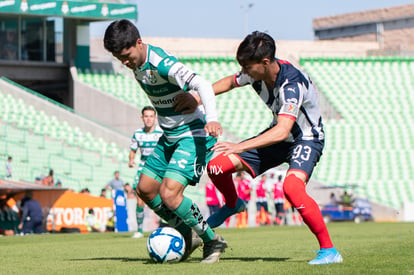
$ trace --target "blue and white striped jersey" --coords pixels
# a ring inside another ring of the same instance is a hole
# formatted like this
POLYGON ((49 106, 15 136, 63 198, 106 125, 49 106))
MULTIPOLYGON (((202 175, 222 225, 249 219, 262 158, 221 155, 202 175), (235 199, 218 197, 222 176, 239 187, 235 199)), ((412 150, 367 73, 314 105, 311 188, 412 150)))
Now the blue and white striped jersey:
POLYGON ((278 115, 287 116, 295 120, 293 127, 286 141, 291 142, 298 140, 324 140, 323 125, 318 102, 317 91, 309 77, 301 71, 288 62, 281 60, 276 60, 280 66, 280 71, 276 80, 275 86, 272 90, 268 90, 264 81, 255 81, 247 75, 240 72, 234 76, 237 85, 242 86, 247 84, 251 84, 256 92, 264 102, 271 110, 273 114, 273 120, 270 125, 270 127, 276 126, 278 115))

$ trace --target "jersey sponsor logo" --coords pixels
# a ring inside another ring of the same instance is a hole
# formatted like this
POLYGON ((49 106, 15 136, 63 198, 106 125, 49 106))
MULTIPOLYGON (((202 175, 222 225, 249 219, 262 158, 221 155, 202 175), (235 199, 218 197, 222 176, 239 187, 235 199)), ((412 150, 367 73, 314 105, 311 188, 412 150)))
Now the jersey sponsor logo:
POLYGON ((206 166, 200 163, 197 163, 197 161, 198 157, 196 157, 194 164, 194 173, 197 177, 201 177, 201 176, 205 170, 206 168, 206 166))
POLYGON ((301 166, 304 162, 305 161, 294 160, 294 162, 296 162, 299 166, 300 168, 301 166))
POLYGON ((188 85, 194 77, 196 75, 193 72, 184 66, 182 66, 176 71, 175 75, 188 85))
POLYGON ((152 84, 153 84, 157 83, 157 79, 153 71, 150 71, 148 77, 149 82, 152 84))
POLYGON ((290 87, 286 89, 288 90, 286 91, 292 91, 290 92, 296 93, 296 92, 295 88, 290 87))
POLYGON ((189 162, 188 161, 184 159, 180 159, 182 160, 177 161, 178 166, 183 169, 185 169, 185 165, 189 162))
POLYGON ((161 99, 155 100, 151 99, 152 104, 156 106, 161 105, 170 105, 174 103, 175 99, 175 97, 167 99, 161 99))
POLYGON ((216 175, 223 174, 222 166, 216 165, 211 165, 210 168, 209 173, 212 174, 216 175))

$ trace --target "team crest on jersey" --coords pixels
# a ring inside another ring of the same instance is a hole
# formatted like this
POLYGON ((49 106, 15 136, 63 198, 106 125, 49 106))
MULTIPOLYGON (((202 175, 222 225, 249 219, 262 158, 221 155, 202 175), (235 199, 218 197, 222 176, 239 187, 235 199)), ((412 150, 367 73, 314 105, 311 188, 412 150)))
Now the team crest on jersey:
POLYGON ((151 84, 153 84, 157 83, 157 79, 153 71, 150 71, 149 73, 148 80, 149 80, 151 84))

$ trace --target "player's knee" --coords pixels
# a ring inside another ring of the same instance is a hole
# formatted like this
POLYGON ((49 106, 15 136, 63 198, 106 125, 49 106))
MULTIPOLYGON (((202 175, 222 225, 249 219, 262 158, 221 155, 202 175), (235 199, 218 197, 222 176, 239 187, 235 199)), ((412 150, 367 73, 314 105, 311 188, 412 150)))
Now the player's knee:
POLYGON ((181 202, 183 198, 183 196, 180 190, 180 189, 175 188, 170 185, 166 184, 163 182, 161 185, 159 192, 161 199, 166 206, 171 210, 173 210, 177 208, 181 202))
POLYGON ((295 194, 296 193, 300 192, 303 189, 305 189, 305 186, 303 181, 295 175, 293 174, 289 174, 285 179, 283 185, 283 189, 284 193, 288 198, 295 194))
POLYGON ((235 167, 228 155, 226 156, 222 153, 216 157, 209 162, 207 166, 207 170, 208 176, 212 179, 223 174, 233 173, 235 171, 235 167))

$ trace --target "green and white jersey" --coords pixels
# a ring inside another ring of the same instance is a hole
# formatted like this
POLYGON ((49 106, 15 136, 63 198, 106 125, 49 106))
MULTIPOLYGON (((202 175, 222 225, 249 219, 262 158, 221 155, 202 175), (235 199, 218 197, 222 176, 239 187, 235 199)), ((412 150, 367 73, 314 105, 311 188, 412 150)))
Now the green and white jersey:
POLYGON ((148 46, 146 62, 140 67, 134 70, 135 77, 151 101, 157 112, 159 124, 168 140, 173 141, 185 136, 204 137, 208 135, 204 130, 205 122, 218 121, 216 107, 214 92, 210 83, 177 60, 177 58, 167 53, 163 49, 146 44, 148 46), (200 96, 203 106, 199 106, 194 113, 184 115, 179 112, 175 112, 173 104, 176 96, 191 90, 196 91, 200 96))
POLYGON ((151 132, 146 132, 144 127, 136 130, 131 138, 130 149, 136 152, 139 148, 141 154, 140 163, 139 167, 142 167, 147 159, 152 153, 159 140, 163 133, 162 129, 160 127, 156 126, 154 130, 151 132))

